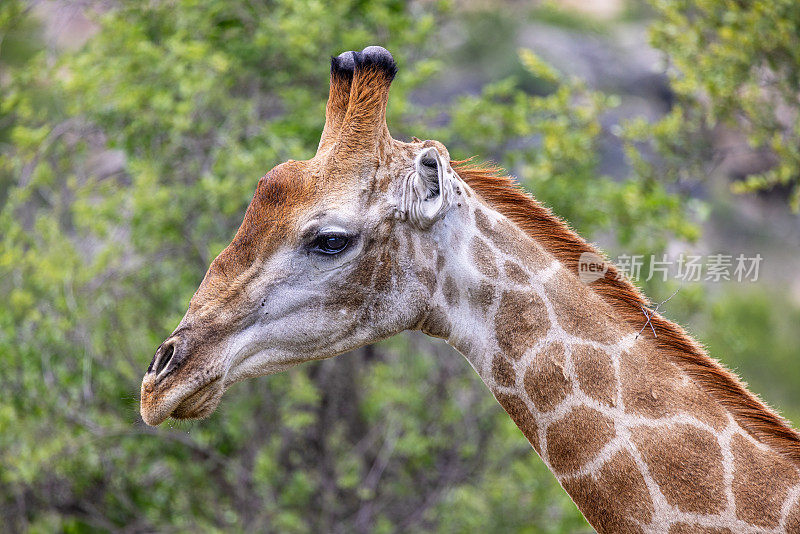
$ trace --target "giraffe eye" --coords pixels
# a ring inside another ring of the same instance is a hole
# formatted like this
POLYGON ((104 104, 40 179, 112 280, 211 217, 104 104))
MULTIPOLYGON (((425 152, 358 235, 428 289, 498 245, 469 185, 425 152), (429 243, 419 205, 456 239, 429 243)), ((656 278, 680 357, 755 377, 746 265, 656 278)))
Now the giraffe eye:
POLYGON ((349 237, 347 235, 338 233, 326 233, 318 236, 313 244, 313 249, 321 253, 330 255, 337 254, 346 249, 350 241, 349 237))

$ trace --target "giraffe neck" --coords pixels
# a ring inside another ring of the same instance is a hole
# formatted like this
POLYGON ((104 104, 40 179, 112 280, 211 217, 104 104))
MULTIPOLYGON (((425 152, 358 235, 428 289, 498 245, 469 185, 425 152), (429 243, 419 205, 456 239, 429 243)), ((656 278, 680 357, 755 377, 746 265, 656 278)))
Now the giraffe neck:
POLYGON ((724 407, 694 383, 680 368, 658 352, 657 345, 616 316, 612 308, 544 249, 503 216, 473 197, 466 209, 442 225, 436 261, 439 281, 430 312, 420 328, 431 335, 445 338, 466 357, 592 525, 600 532, 695 532, 708 527, 710 532, 800 531, 800 473, 793 463, 759 442, 741 428, 724 407))

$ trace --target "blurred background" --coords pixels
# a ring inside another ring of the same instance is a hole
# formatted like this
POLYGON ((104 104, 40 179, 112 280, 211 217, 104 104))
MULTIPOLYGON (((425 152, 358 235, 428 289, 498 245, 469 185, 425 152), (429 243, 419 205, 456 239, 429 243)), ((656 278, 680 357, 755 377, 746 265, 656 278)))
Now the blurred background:
POLYGON ((395 138, 438 138, 459 159, 474 155, 503 164, 538 198, 612 256, 642 254, 645 258, 689 254, 762 255, 758 281, 684 281, 658 276, 640 283, 655 302, 679 291, 665 306, 664 315, 682 324, 787 418, 800 424, 800 194, 797 186, 800 166, 800 5, 793 0, 585 1, 536 2, 349 0, 331 3, 307 0, 2 1, 0 11, 0 510, 3 531, 61 532, 238 532, 582 532, 592 530, 464 359, 445 344, 417 335, 404 335, 347 355, 236 385, 208 421, 145 427, 137 403, 140 380, 157 346, 175 328, 212 259, 233 238, 259 177, 280 161, 312 157, 323 126, 330 55, 379 43, 392 51, 400 67, 389 102, 388 121, 395 138))

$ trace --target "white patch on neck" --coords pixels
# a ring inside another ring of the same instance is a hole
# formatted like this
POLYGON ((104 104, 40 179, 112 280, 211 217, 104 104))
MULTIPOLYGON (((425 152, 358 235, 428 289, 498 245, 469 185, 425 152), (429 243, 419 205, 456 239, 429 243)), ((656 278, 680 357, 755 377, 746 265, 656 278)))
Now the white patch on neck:
POLYGON ((544 284, 550 280, 562 267, 562 264, 557 260, 553 260, 550 265, 543 269, 535 273, 536 280, 540 284, 544 284))

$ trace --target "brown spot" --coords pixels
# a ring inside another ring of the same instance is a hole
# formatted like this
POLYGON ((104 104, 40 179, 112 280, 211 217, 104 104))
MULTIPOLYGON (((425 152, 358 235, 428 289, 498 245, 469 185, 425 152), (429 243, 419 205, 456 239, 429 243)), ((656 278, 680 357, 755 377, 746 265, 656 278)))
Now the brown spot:
POLYGON ((571 381, 564 372, 564 363, 565 357, 563 345, 556 343, 548 346, 541 352, 536 355, 526 371, 524 378, 525 389, 539 411, 545 412, 551 410, 562 401, 572 389, 571 381))
POLYGON ((417 273, 418 278, 426 288, 429 294, 433 294, 436 288, 436 279, 435 275, 431 269, 427 268, 421 268, 417 273))
POLYGON ((507 278, 514 283, 519 284, 527 284, 530 282, 530 278, 528 274, 516 263, 509 260, 505 262, 504 267, 505 273, 507 278))
POLYGON ((497 353, 494 358, 492 365, 492 373, 495 381, 499 384, 506 387, 510 387, 514 385, 516 380, 516 373, 511 363, 501 354, 501 353, 497 353))
POLYGON ((436 270, 437 272, 441 272, 445 264, 445 256, 439 252, 437 250, 436 265, 436 270))
POLYGON ((572 350, 572 358, 579 385, 582 391, 594 399, 611 406, 615 405, 616 387, 613 367, 610 357, 603 352, 587 345, 573 345, 572 350))
POLYGON ((675 407, 677 411, 691 414, 701 421, 717 429, 723 429, 728 423, 728 417, 723 407, 712 397, 691 381, 682 381, 676 385, 675 392, 675 407))
POLYGON ((446 314, 442 308, 437 305, 430 310, 427 317, 423 321, 420 328, 422 332, 433 337, 448 339, 452 327, 446 314))
POLYGON ((709 433, 691 426, 682 424, 660 428, 637 428, 632 433, 632 440, 640 452, 654 480, 658 484, 668 503, 684 512, 706 513, 711 514, 721 512, 725 506, 722 451, 715 437, 709 433))
POLYGON ((496 338, 499 346, 504 353, 514 359, 519 359, 541 336, 545 334, 550 326, 546 308, 543 301, 534 292, 505 291, 502 296, 495 319, 496 338))
POLYGON ((391 252, 393 250, 397 250, 390 246, 381 252, 380 259, 376 267, 374 282, 374 287, 377 292, 384 292, 389 290, 391 285, 393 264, 391 252))
POLYGON ((711 397, 690 380, 684 380, 684 376, 676 365, 659 357, 657 353, 649 351, 649 345, 637 343, 633 349, 621 355, 620 378, 622 385, 622 398, 626 411, 653 418, 663 417, 680 413, 686 413, 719 430, 727 425, 728 419, 721 406, 711 397))
POLYGON ((367 298, 369 285, 371 284, 372 273, 376 258, 373 256, 365 256, 354 268, 351 275, 342 283, 333 285, 327 293, 325 298, 324 307, 338 310, 342 309, 355 310, 363 307, 367 298))
POLYGON ((476 207, 474 214, 476 226, 481 233, 485 236, 491 238, 492 232, 492 223, 488 217, 481 209, 476 207))
POLYGON ((613 316, 611 308, 606 305, 574 276, 561 268, 557 273, 550 278, 545 284, 547 295, 555 310, 560 325, 568 333, 601 343, 610 343, 618 339, 621 330, 617 324, 619 320, 613 316))
POLYGON ((363 256, 361 260, 354 268, 349 281, 350 284, 355 284, 367 288, 372 285, 372 278, 378 259, 377 255, 374 250, 363 256))
POLYGON ((519 228, 506 218, 501 218, 492 229, 492 241, 499 250, 508 255, 519 258, 526 256, 528 247, 525 247, 525 235, 519 228))
POLYGON ((584 406, 579 406, 572 409, 566 416, 550 425, 547 430, 547 448, 551 464, 556 474, 576 471, 588 462, 595 458, 602 449, 615 435, 614 421, 595 410, 584 406))
POLYGON ((637 523, 650 523, 654 510, 652 502, 643 477, 629 452, 624 450, 616 453, 596 474, 566 479, 561 481, 564 488, 570 495, 591 525, 599 532, 629 533, 643 531, 637 523))
POLYGON ((732 534, 732 531, 726 527, 714 527, 702 526, 685 523, 675 523, 670 526, 669 530, 669 534, 732 534))
POLYGON ((495 397, 511 418, 520 429, 537 452, 540 453, 538 431, 538 427, 534 417, 522 399, 515 395, 510 395, 502 393, 495 393, 495 397))
POLYGON ((490 239, 495 246, 503 253, 513 257, 518 261, 532 268, 537 269, 544 268, 549 264, 548 257, 544 250, 539 246, 526 234, 521 229, 504 217, 493 226, 490 239))
POLYGON ((495 290, 493 286, 486 282, 482 282, 477 289, 469 290, 469 300, 472 307, 486 313, 493 303, 495 295, 495 290))
POLYGON ((472 260, 479 271, 486 276, 492 278, 497 278, 499 272, 492 252, 486 242, 478 236, 474 236, 470 244, 471 250, 472 260))
POLYGON ((460 295, 459 290, 453 278, 449 275, 447 275, 444 282, 442 289, 445 299, 448 305, 452 307, 458 304, 460 295))
POLYGON ((739 434, 733 436, 731 446, 734 458, 734 479, 732 484, 737 518, 757 526, 774 528, 780 520, 781 509, 789 488, 798 483, 798 473, 792 464, 782 456, 771 451, 763 451, 739 434))

